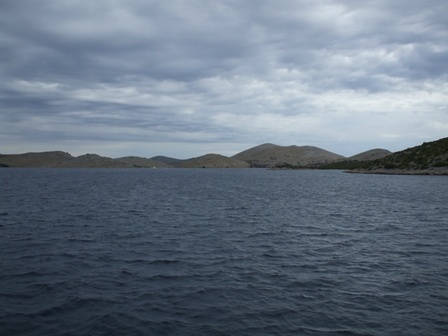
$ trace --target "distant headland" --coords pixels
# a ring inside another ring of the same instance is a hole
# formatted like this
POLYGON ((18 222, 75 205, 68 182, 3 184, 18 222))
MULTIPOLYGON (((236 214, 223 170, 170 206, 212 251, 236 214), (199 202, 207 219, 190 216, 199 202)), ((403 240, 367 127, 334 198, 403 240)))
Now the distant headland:
POLYGON ((199 157, 183 160, 162 156, 157 156, 150 158, 131 156, 116 158, 105 157, 95 154, 86 154, 76 157, 61 151, 57 151, 17 154, 0 154, 0 167, 25 168, 260 168, 283 169, 341 169, 351 173, 390 174, 417 174, 448 175, 448 137, 424 144, 393 153, 385 149, 372 149, 350 157, 346 157, 317 147, 309 146, 283 146, 267 143, 247 149, 231 157, 211 153, 199 157))

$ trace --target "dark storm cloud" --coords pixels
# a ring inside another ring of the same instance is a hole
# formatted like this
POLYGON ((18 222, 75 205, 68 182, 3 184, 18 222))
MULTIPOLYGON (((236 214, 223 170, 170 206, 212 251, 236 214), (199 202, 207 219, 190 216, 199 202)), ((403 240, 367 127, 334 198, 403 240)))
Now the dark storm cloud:
POLYGON ((89 139, 94 152, 95 142, 159 142, 225 143, 255 144, 261 141, 314 144, 326 147, 326 142, 348 146, 350 138, 374 146, 384 139, 404 143, 412 138, 434 138, 448 131, 446 103, 448 60, 448 29, 445 16, 448 6, 443 0, 417 1, 231 1, 97 1, 91 2, 69 1, 3 1, 0 5, 0 90, 3 151, 18 151, 26 146, 29 139, 45 136, 56 141, 89 139), (420 126, 399 122, 411 114, 420 126), (435 123, 428 124, 428 112, 435 123), (372 132, 372 124, 381 129, 372 132))

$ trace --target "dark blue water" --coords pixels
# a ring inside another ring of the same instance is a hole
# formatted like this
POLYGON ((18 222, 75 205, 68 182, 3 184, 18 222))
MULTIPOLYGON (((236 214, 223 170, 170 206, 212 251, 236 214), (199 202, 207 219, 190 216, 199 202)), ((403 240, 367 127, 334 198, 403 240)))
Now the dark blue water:
POLYGON ((179 169, 120 170, 82 169, 0 169, 0 335, 448 335, 448 177, 351 175, 336 171, 299 171, 179 169))

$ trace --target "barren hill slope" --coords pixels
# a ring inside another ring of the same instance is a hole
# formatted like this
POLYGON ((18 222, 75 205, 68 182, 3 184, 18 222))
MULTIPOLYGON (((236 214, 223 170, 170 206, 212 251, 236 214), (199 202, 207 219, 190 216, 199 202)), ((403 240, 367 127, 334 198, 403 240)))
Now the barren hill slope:
POLYGON ((171 157, 164 156, 158 155, 160 156, 151 157, 150 159, 154 161, 161 162, 159 163, 165 164, 171 167, 176 167, 186 160, 173 158, 171 157))
POLYGON ((129 168, 133 166, 124 162, 116 161, 112 158, 104 157, 94 154, 87 154, 76 157, 74 157, 68 153, 60 151, 53 151, 51 152, 29 153, 22 154, 0 155, 0 164, 11 167, 17 167, 22 168, 26 167, 33 168, 107 168, 129 168))
POLYGON ((249 163, 236 159, 217 154, 206 154, 206 155, 184 161, 177 167, 184 168, 248 168, 250 167, 249 163))
POLYGON ((348 160, 367 161, 375 160, 377 159, 381 159, 393 153, 385 149, 381 149, 377 148, 379 149, 374 149, 363 152, 355 155, 348 158, 348 160))
POLYGON ((272 167, 285 164, 295 166, 301 166, 305 167, 343 160, 345 159, 345 157, 322 149, 317 147, 309 146, 281 146, 270 144, 265 144, 248 149, 235 155, 232 158, 238 159, 244 161, 249 162, 252 167, 272 167))
POLYGON ((125 156, 127 157, 122 157, 114 159, 117 161, 123 162, 132 166, 140 168, 165 168, 172 167, 172 166, 159 161, 154 161, 156 160, 141 157, 133 156, 125 156))
POLYGON ((133 168, 133 165, 118 161, 108 157, 104 157, 96 154, 85 154, 75 158, 67 167, 72 168, 133 168))
POLYGON ((47 152, 41 152, 37 153, 33 152, 21 154, 16 154, 0 155, 0 163, 6 166, 13 167, 18 167, 22 168, 27 167, 37 168, 52 167, 61 167, 65 165, 68 165, 76 159, 68 153, 60 151, 49 151, 47 152))

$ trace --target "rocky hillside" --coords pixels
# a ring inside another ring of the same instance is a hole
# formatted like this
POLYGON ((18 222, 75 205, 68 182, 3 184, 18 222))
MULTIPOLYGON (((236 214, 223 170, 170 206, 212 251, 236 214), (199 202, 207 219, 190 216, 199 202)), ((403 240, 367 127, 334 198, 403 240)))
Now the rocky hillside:
POLYGON ((51 152, 32 153, 18 154, 4 155, 0 155, 0 162, 3 166, 10 167, 60 167, 63 165, 68 164, 74 160, 74 157, 68 153, 60 151, 49 151, 51 152))
POLYGON ((373 149, 358 154, 350 157, 342 161, 334 162, 328 164, 324 164, 317 167, 320 169, 340 169, 344 170, 348 169, 352 169, 368 167, 370 165, 370 161, 381 159, 393 153, 389 151, 384 149, 373 149))
POLYGON ((233 158, 231 158, 217 154, 206 154, 206 155, 184 161, 177 166, 180 168, 248 168, 250 167, 249 163, 233 158))
POLYGON ((384 149, 381 149, 377 148, 379 149, 374 149, 366 151, 350 157, 347 159, 350 161, 370 161, 374 160, 381 159, 393 153, 388 150, 384 149))
POLYGON ((444 138, 436 141, 423 143, 422 145, 406 149, 402 151, 396 152, 382 159, 366 162, 362 168, 352 172, 388 173, 411 174, 448 174, 448 138, 444 138))
POLYGON ((114 160, 119 161, 131 165, 138 168, 167 168, 172 167, 171 165, 158 161, 151 159, 141 157, 133 156, 126 156, 128 157, 123 157, 117 158, 114 160))
POLYGON ((346 157, 312 146, 280 146, 272 144, 264 144, 249 149, 234 155, 232 158, 248 162, 253 167, 273 167, 285 165, 303 167, 311 167, 326 163, 344 160, 346 157))
POLYGON ((76 157, 74 157, 68 153, 57 151, 52 151, 50 152, 32 153, 5 155, 0 155, 0 163, 2 166, 11 167, 50 168, 127 168, 133 167, 133 166, 124 162, 117 161, 111 158, 104 157, 94 154, 87 154, 76 157))
POLYGON ((100 156, 96 154, 87 154, 76 157, 67 167, 74 168, 132 168, 133 166, 129 164, 123 162, 117 161, 111 158, 105 157, 100 156))
POLYGON ((156 157, 152 157, 151 160, 159 162, 164 164, 170 167, 176 167, 178 166, 183 162, 187 160, 178 159, 164 156, 154 156, 156 157))
POLYGON ((389 172, 403 170, 409 171, 438 170, 448 170, 448 137, 437 141, 430 142, 392 154, 388 151, 383 149, 375 149, 358 154, 349 158, 312 146, 280 146, 268 143, 248 149, 237 154, 230 158, 219 154, 209 154, 187 160, 182 160, 161 156, 154 157, 150 159, 133 156, 123 157, 114 159, 93 154, 87 154, 75 157, 66 152, 58 151, 35 153, 0 155, 0 167, 19 167, 80 168, 161 168, 171 167, 190 168, 241 168, 256 167, 342 169, 359 170, 356 172, 373 172, 381 170, 389 172))

